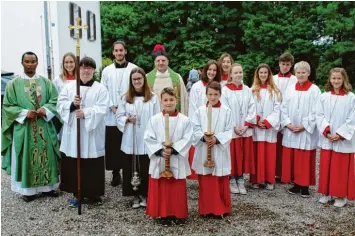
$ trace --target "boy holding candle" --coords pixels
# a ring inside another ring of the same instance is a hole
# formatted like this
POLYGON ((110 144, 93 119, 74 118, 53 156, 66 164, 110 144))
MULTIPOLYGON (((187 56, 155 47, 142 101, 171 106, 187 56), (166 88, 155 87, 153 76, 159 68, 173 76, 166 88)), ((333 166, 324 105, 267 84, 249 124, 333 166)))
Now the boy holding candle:
POLYGON ((231 110, 222 104, 219 100, 221 96, 221 84, 212 80, 206 87, 207 104, 200 107, 195 113, 192 120, 194 133, 193 136, 193 144, 195 147, 195 152, 192 167, 198 175, 199 185, 199 215, 209 215, 222 216, 231 213, 231 205, 229 185, 229 176, 231 172, 230 155, 230 142, 232 138, 233 126, 231 110))
POLYGON ((162 226, 171 226, 173 222, 177 225, 184 224, 188 214, 186 183, 186 178, 191 172, 188 161, 188 153, 191 145, 192 127, 188 118, 176 110, 177 100, 175 89, 167 87, 162 90, 161 95, 161 102, 164 110, 150 119, 146 127, 144 138, 150 160, 149 173, 149 181, 148 198, 146 214, 154 218, 160 217, 162 226))

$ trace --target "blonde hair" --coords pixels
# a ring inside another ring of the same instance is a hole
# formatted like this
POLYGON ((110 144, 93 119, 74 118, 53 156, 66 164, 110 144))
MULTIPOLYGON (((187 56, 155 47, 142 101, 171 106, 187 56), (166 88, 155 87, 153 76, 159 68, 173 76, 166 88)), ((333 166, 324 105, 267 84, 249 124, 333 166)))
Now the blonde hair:
POLYGON ((253 83, 252 88, 252 92, 257 98, 259 102, 261 99, 260 93, 261 87, 261 81, 258 74, 260 69, 262 68, 266 68, 268 71, 268 77, 266 81, 267 87, 267 89, 270 95, 270 99, 272 99, 273 93, 275 93, 279 102, 281 101, 280 91, 277 87, 275 83, 274 84, 273 76, 272 72, 270 68, 267 64, 263 63, 259 65, 256 70, 255 70, 253 83))
POLYGON ((345 92, 346 94, 351 91, 352 91, 352 87, 349 81, 348 75, 347 74, 345 70, 345 69, 337 67, 332 69, 331 69, 328 75, 328 79, 325 86, 325 91, 330 91, 334 89, 330 81, 332 73, 337 73, 335 72, 341 73, 342 77, 343 77, 343 81, 342 88, 345 92))
POLYGON ((306 69, 310 76, 311 73, 311 69, 309 63, 305 61, 301 61, 297 63, 296 63, 294 67, 294 69, 295 71, 300 68, 306 69))
MULTIPOLYGON (((231 75, 232 73, 232 71, 234 67, 238 67, 238 66, 242 68, 243 71, 243 68, 241 64, 237 63, 233 63, 231 66, 229 73, 231 75)), ((228 79, 227 83, 229 84, 232 83, 232 77, 230 76, 228 79)))

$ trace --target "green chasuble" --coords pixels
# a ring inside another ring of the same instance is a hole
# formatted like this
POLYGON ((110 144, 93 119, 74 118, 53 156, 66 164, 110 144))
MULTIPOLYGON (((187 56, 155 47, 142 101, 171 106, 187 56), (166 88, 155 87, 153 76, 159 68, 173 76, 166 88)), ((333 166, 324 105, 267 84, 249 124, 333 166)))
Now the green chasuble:
POLYGON ((60 157, 59 147, 56 130, 52 121, 46 122, 43 117, 34 119, 25 118, 24 123, 21 124, 16 121, 17 116, 25 109, 30 110, 35 110, 44 107, 53 113, 58 119, 59 117, 56 111, 56 105, 58 96, 57 91, 51 81, 43 77, 35 79, 25 79, 18 77, 7 83, 3 104, 2 117, 2 143, 1 152, 3 157, 2 164, 2 168, 6 170, 8 174, 15 175, 15 180, 21 183, 21 188, 27 188, 51 185, 58 183, 58 161, 60 157), (12 148, 13 140, 15 145, 16 161, 16 173, 11 173, 11 162, 12 148))
MULTIPOLYGON (((182 112, 181 107, 181 88, 179 75, 175 72, 169 67, 168 68, 169 73, 172 81, 173 87, 175 89, 177 96, 177 104, 176 109, 180 112, 182 112)), ((152 91, 154 86, 157 72, 157 70, 155 67, 152 71, 147 74, 147 81, 152 91)), ((160 94, 158 94, 156 95, 160 97, 160 94)))

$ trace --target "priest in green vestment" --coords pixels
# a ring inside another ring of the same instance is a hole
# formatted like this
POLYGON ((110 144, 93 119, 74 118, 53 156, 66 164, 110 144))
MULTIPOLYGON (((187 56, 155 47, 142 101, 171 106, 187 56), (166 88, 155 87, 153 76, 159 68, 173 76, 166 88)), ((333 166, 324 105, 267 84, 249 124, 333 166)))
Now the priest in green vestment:
MULTIPOLYGON (((160 98, 160 94, 162 90, 166 87, 170 87, 175 89, 177 96, 177 110, 187 116, 188 106, 188 94, 183 80, 181 76, 177 73, 172 70, 169 66, 169 62, 167 54, 163 45, 158 44, 154 46, 153 54, 155 67, 152 71, 147 74, 147 80, 150 87, 153 92, 160 98)), ((160 108, 163 109, 163 107, 160 108)))
POLYGON ((52 82, 46 78, 36 74, 36 70, 38 63, 38 57, 32 52, 25 52, 22 57, 22 64, 24 68, 24 73, 11 81, 7 84, 3 103, 2 118, 2 144, 1 148, 2 160, 2 167, 11 177, 11 190, 22 195, 26 202, 34 200, 37 193, 41 193, 46 196, 56 197, 59 195, 54 191, 58 186, 59 180, 58 163, 60 156, 56 129, 53 122, 53 119, 59 118, 56 110, 56 106, 58 94, 52 82))

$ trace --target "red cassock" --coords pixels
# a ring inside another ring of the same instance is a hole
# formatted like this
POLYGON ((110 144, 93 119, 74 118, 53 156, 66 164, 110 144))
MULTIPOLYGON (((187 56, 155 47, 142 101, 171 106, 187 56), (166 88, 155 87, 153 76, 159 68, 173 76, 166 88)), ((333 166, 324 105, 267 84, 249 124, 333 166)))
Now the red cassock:
POLYGON ((292 181, 296 184, 303 186, 308 186, 315 185, 315 170, 316 154, 316 150, 304 150, 293 148, 283 147, 282 154, 282 170, 281 181, 284 183, 288 183, 292 181))
POLYGON ((227 176, 198 175, 199 185, 199 215, 213 214, 217 216, 225 214, 229 214, 232 212, 231 205, 230 193, 229 184, 229 177, 227 176))
POLYGON ((173 178, 167 179, 166 178, 154 179, 149 176, 149 181, 148 196, 147 203, 146 214, 154 218, 161 217, 175 216, 177 218, 187 218, 188 216, 187 194, 186 185, 186 179, 177 179, 173 178))
POLYGON ((254 142, 255 165, 256 167, 255 174, 251 174, 250 177, 250 183, 254 184, 255 183, 263 183, 267 182, 273 184, 275 184, 275 174, 276 158, 276 154, 277 144, 275 143, 271 143, 263 141, 257 141, 259 142, 254 142))
POLYGON ((231 168, 232 166, 231 175, 234 176, 239 176, 245 173, 255 174, 254 154, 253 139, 251 135, 250 137, 246 137, 236 138, 232 139, 230 146, 231 156, 231 168))
POLYGON ((195 171, 191 168, 192 166, 195 149, 194 146, 191 146, 190 150, 189 151, 189 162, 191 170, 191 175, 187 177, 188 179, 197 180, 198 180, 198 176, 195 171))
POLYGON ((355 200, 355 184, 354 161, 354 154, 348 153, 341 153, 330 150, 321 149, 320 158, 319 183, 318 188, 318 192, 327 195, 342 198, 346 197, 350 200, 355 200))

